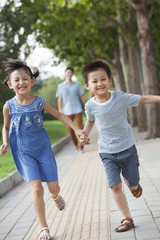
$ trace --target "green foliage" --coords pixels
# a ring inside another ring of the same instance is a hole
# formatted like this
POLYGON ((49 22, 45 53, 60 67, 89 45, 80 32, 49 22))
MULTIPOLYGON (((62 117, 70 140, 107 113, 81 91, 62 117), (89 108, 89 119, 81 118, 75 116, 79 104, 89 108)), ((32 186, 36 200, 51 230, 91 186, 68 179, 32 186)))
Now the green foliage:
POLYGON ((56 93, 59 82, 60 84, 60 79, 56 78, 51 78, 49 79, 48 79, 44 81, 43 82, 43 87, 40 88, 37 92, 37 94, 46 99, 53 107, 57 108, 57 102, 56 93))
MULTIPOLYGON (((85 5, 77 3, 72 6, 67 7, 66 5, 62 6, 49 6, 46 13, 41 16, 41 21, 37 23, 36 27, 38 34, 37 39, 45 46, 53 50, 54 54, 59 57, 60 60, 66 60, 73 66, 77 66, 80 68, 86 63, 96 58, 110 59, 113 54, 114 47, 117 47, 118 42, 116 37, 117 33, 116 27, 112 24, 109 26, 105 27, 106 23, 106 20, 104 16, 99 14, 99 8, 94 8, 90 2, 89 8, 83 6, 85 5)), ((107 6, 103 3, 103 7, 107 6)))

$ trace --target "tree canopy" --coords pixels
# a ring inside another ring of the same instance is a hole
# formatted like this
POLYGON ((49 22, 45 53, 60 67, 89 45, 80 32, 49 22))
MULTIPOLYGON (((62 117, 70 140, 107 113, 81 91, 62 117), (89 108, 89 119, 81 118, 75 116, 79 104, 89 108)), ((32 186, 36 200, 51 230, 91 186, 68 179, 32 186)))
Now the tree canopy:
MULTIPOLYGON (((84 0, 11 0, 6 0, 6 4, 0 11, 0 23, 1 27, 0 42, 0 65, 7 58, 18 58, 23 45, 26 57, 32 50, 27 41, 29 35, 33 34, 38 42, 39 42, 45 47, 51 49, 53 53, 59 60, 52 64, 57 64, 62 61, 75 68, 75 73, 79 78, 83 66, 90 61, 97 59, 102 59, 106 61, 112 69, 115 88, 124 89, 134 91, 150 93, 151 88, 153 94, 157 93, 156 89, 159 81, 160 58, 159 53, 160 44, 158 27, 160 6, 159 0, 141 0, 137 2, 136 0, 112 0, 110 1, 84 0), (147 47, 141 40, 139 36, 141 27, 138 21, 138 16, 142 18, 142 12, 146 18, 145 26, 148 30, 148 35, 146 40, 150 40, 151 46, 155 46, 156 51, 150 48, 148 54, 156 61, 149 64, 143 60, 147 47), (145 67, 152 64, 151 69, 154 69, 153 65, 155 65, 155 73, 150 70, 150 77, 154 76, 153 86, 148 89, 145 67), (139 67, 142 72, 135 76, 135 69, 134 65, 139 67), (140 80, 137 84, 136 78, 140 80), (144 80, 140 79, 141 74, 144 80), (135 87, 139 85, 139 90, 135 87)), ((0 76, 2 81, 4 77, 4 73, 0 67, 0 76)), ((4 93, 4 88, 1 88, 1 97, 4 93)), ((40 94, 44 93, 46 86, 42 86, 44 87, 40 94)), ((149 135, 155 137, 151 130, 149 135)))

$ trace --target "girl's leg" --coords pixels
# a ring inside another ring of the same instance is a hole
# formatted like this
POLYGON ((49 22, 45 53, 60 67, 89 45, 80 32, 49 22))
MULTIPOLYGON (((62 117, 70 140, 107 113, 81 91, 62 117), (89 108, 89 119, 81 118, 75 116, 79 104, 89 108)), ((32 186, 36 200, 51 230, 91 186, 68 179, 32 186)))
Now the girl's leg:
MULTIPOLYGON (((46 227, 48 227, 46 220, 45 211, 45 206, 43 197, 44 195, 44 190, 42 184, 40 180, 34 180, 28 183, 30 184, 32 190, 33 198, 33 202, 36 213, 39 220, 39 221, 41 228, 46 227)), ((49 232, 48 230, 44 230, 44 232, 49 232)), ((49 239, 48 237, 47 239, 49 239)))
MULTIPOLYGON (((122 183, 116 185, 111 188, 113 197, 121 213, 124 218, 124 219, 128 217, 131 218, 131 216, 127 201, 127 200, 124 193, 123 194, 122 187, 122 183)), ((120 230, 122 230, 126 227, 122 226, 117 228, 120 230)), ((129 220, 125 220, 124 223, 128 221, 129 220)))
MULTIPOLYGON (((58 181, 53 181, 55 182, 47 182, 47 186, 49 191, 52 198, 54 199, 56 200, 54 200, 56 204, 58 204, 62 201, 62 197, 60 195, 58 198, 58 195, 60 191, 60 187, 58 181)), ((65 205, 63 204, 62 208, 61 206, 60 209, 60 210, 64 209, 65 205)))

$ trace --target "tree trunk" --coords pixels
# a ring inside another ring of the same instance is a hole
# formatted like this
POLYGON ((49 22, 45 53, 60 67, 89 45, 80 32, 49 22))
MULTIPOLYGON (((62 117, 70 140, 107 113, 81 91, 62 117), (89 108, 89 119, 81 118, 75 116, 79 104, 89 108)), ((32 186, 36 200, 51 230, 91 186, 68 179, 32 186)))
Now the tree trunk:
MULTIPOLYGON (((134 91, 133 93, 142 95, 142 89, 143 81, 142 77, 140 64, 139 57, 137 51, 137 49, 130 44, 128 46, 129 60, 131 67, 131 72, 134 84, 133 85, 134 91)), ((141 132, 146 131, 147 129, 146 110, 145 106, 144 104, 140 104, 138 108, 135 110, 137 110, 137 114, 138 130, 141 132)))
MULTIPOLYGON (((142 63, 143 74, 144 80, 145 93, 149 95, 158 95, 158 83, 156 70, 155 55, 155 50, 153 41, 151 35, 149 17, 149 0, 133 0, 131 1, 126 1, 129 3, 135 8, 136 12, 136 16, 138 28, 138 32, 137 36, 138 38, 141 51, 142 63)), ((147 138, 154 138, 160 136, 159 126, 158 119, 158 104, 147 105, 147 123, 148 127, 147 132, 147 138)))
POLYGON ((117 91, 124 91, 124 92, 126 91, 125 87, 125 83, 123 73, 121 64, 120 59, 120 57, 119 50, 115 50, 114 53, 114 58, 112 62, 113 70, 112 72, 113 80, 116 92, 117 91))
MULTIPOLYGON (((118 29, 119 35, 119 41, 120 57, 120 61, 122 65, 123 72, 125 83, 125 85, 127 93, 133 93, 134 88, 133 87, 133 82, 131 72, 131 67, 129 63, 128 48, 128 42, 122 37, 122 33, 120 28, 118 29)), ((137 124, 136 112, 135 108, 129 108, 128 111, 128 119, 131 126, 136 126, 137 124)), ((120 17, 121 17, 119 12, 118 15, 119 22, 121 22, 120 17)))

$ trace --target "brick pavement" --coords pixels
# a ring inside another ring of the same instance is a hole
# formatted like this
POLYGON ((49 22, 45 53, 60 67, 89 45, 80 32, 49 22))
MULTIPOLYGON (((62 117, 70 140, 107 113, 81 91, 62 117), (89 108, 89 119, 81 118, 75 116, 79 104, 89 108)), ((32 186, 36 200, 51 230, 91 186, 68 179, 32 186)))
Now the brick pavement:
MULTIPOLYGON (((109 222, 108 199, 108 191, 106 187, 106 177, 104 172, 103 167, 99 160, 98 154, 96 148, 96 141, 92 145, 85 148, 85 153, 77 155, 75 161, 63 177, 60 182, 61 190, 63 196, 66 202, 66 209, 62 212, 57 209, 54 204, 52 199, 48 200, 46 205, 47 217, 51 233, 54 237, 54 240, 76 240, 83 239, 108 240, 110 239, 109 222)), ((35 240, 39 229, 39 225, 37 221, 35 221, 26 237, 23 239, 26 240, 32 239, 35 240)))
MULTIPOLYGON (((119 223, 122 217, 115 204, 111 195, 111 191, 107 187, 106 178, 101 161, 100 162, 96 148, 95 132, 92 133, 93 138, 92 145, 86 146, 85 153, 77 155, 73 153, 73 148, 67 146, 67 151, 61 151, 60 156, 60 162, 58 161, 62 194, 66 202, 66 209, 62 212, 58 211, 50 197, 45 187, 45 198, 48 223, 54 240, 80 240, 84 239, 91 240, 118 240, 122 239, 131 240, 160 240, 160 152, 160 139, 138 142, 137 145, 141 164, 140 169, 141 183, 143 187, 143 196, 136 200, 124 184, 124 188, 135 223, 135 228, 123 233, 117 233, 113 230, 119 223), (68 149, 71 149, 66 159, 68 149), (68 163, 72 157, 70 166, 68 163), (64 163, 67 165, 64 170, 64 163)), ((37 233, 39 229, 39 225, 35 216, 29 187, 22 183, 7 193, 4 197, 0 199, 0 240, 6 239, 9 240, 37 240, 37 233)))

